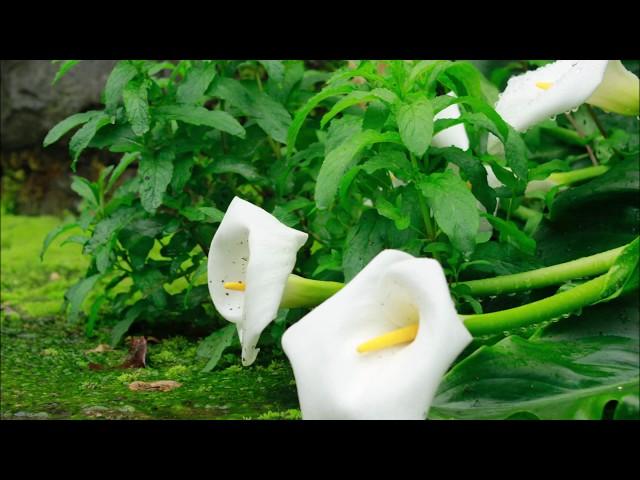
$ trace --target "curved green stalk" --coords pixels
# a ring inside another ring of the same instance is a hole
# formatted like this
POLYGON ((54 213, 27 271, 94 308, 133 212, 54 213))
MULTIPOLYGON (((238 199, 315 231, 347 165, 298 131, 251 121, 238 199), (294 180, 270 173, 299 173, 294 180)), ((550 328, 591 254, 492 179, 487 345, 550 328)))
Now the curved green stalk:
MULTIPOLYGON (((520 292, 564 283, 569 280, 597 275, 606 272, 614 263, 619 254, 627 245, 587 257, 556 265, 535 270, 514 274, 456 283, 452 286, 465 285, 469 287, 472 295, 481 296, 520 292)), ((291 273, 288 279, 281 304, 281 308, 313 307, 330 297, 345 285, 339 282, 322 281, 304 278, 291 273)))
POLYGON ((567 185, 581 181, 587 180, 601 175, 605 173, 609 170, 609 167, 604 165, 599 165, 597 166, 592 166, 565 172, 556 172, 549 175, 548 179, 559 185, 567 185))
POLYGON ((313 280, 305 278, 291 273, 288 278, 280 305, 280 308, 288 308, 313 307, 319 304, 339 291, 345 285, 340 282, 313 280))
POLYGON ((601 299, 602 293, 607 283, 607 274, 604 274, 571 289, 541 300, 510 309, 490 313, 473 315, 460 315, 470 333, 475 336, 494 334, 530 325, 569 314, 580 308, 596 302, 601 299))
POLYGON ((591 256, 556 265, 520 273, 458 283, 453 285, 467 285, 471 290, 471 294, 478 296, 494 295, 524 291, 560 284, 568 280, 596 275, 606 272, 613 264, 618 256, 627 245, 591 256))

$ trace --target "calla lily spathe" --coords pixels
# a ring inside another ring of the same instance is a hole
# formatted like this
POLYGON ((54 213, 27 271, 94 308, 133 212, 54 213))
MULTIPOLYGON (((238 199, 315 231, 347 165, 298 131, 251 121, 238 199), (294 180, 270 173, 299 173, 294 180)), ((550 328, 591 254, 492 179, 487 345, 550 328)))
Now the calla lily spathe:
POLYGON ((639 87, 638 78, 626 69, 619 60, 561 60, 511 78, 499 98, 495 108, 505 121, 519 131, 523 131, 534 125, 559 114, 567 112, 578 107, 585 102, 599 107, 606 111, 628 115, 638 115, 638 105, 639 87))
MULTIPOLYGON (((517 76, 512 77, 496 103, 495 110, 508 123, 519 131, 525 131, 536 124, 560 114, 571 111, 586 103, 599 107, 606 111, 626 115, 639 115, 639 78, 627 70, 619 60, 560 60, 517 76)), ((501 145, 495 137, 490 137, 488 148, 490 152, 500 152, 501 145)))
POLYGON ((210 295, 217 310, 225 319, 236 324, 242 348, 242 362, 246 367, 254 362, 259 350, 256 346, 262 331, 276 316, 289 276, 295 265, 297 251, 306 241, 309 235, 286 226, 266 211, 236 196, 232 201, 211 243, 208 259, 208 283, 210 295))
POLYGON ((396 250, 384 250, 341 290, 288 329, 282 337, 283 348, 293 367, 303 419, 424 419, 443 375, 472 338, 456 312, 442 268, 436 260, 415 257, 396 250), (362 353, 358 349, 367 340, 418 322, 418 330, 414 342, 362 353))

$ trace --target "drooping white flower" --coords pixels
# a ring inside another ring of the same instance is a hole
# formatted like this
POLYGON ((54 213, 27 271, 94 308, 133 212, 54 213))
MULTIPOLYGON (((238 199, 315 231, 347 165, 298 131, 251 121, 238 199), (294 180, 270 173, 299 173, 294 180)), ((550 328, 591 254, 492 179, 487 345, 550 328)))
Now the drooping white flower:
POLYGON ((208 258, 208 283, 210 295, 217 310, 225 319, 236 324, 242 348, 242 363, 246 366, 254 362, 258 352, 256 348, 261 332, 276 316, 289 276, 295 265, 297 251, 307 240, 308 234, 287 227, 266 211, 236 196, 229 206, 221 223, 212 240, 208 258))
POLYGON ((436 260, 415 257, 396 250, 384 250, 341 290, 288 329, 282 339, 283 348, 293 367, 303 419, 424 419, 443 375, 472 338, 456 312, 442 268, 436 260), (412 342, 379 350, 367 340, 408 325, 415 337, 412 342))
MULTIPOLYGON (((560 114, 573 110, 585 103, 599 107, 606 111, 628 115, 639 115, 639 78, 627 70, 619 60, 560 60, 534 70, 510 78, 495 107, 496 112, 508 123, 518 131, 525 131, 536 124, 560 114)), ((499 152, 501 148, 498 140, 491 135, 488 146, 489 152, 499 152)))
POLYGON ((511 78, 506 88, 499 98, 495 108, 505 121, 519 131, 523 131, 540 122, 559 114, 567 112, 578 107, 584 103, 595 105, 607 111, 629 115, 638 115, 639 82, 637 77, 626 69, 619 60, 561 60, 511 78))

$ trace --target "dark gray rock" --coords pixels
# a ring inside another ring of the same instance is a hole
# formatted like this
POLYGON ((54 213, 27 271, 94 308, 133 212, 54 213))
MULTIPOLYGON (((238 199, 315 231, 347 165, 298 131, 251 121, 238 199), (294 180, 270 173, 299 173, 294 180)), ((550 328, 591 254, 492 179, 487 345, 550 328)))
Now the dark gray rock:
POLYGON ((101 108, 100 96, 107 78, 116 61, 111 60, 92 60, 82 61, 53 86, 52 82, 61 63, 52 64, 50 60, 1 60, 0 65, 0 115, 1 149, 7 151, 32 147, 41 144, 44 137, 51 127, 68 116, 83 111, 94 108, 101 108))

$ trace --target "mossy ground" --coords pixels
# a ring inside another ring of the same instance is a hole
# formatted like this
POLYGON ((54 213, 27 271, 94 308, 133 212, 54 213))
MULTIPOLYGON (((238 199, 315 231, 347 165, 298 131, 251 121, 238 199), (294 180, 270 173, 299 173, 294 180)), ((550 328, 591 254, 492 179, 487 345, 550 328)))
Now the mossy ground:
POLYGON ((208 373, 200 372, 207 360, 196 357, 198 340, 176 337, 149 344, 146 369, 89 370, 89 362, 117 367, 127 355, 126 345, 105 353, 86 353, 101 343, 108 343, 109 328, 98 329, 94 337, 86 338, 83 325, 68 323, 60 309, 64 293, 82 274, 87 264, 77 244, 60 245, 61 239, 55 241, 41 263, 39 254, 44 236, 63 220, 52 217, 22 217, 3 214, 1 220, 0 328, 1 332, 0 418, 11 419, 43 418, 57 419, 299 419, 298 403, 291 368, 281 355, 266 357, 250 368, 242 368, 236 355, 226 354, 220 363, 222 368, 208 373), (129 383, 135 381, 176 380, 183 386, 168 392, 133 392, 128 387, 129 383))

